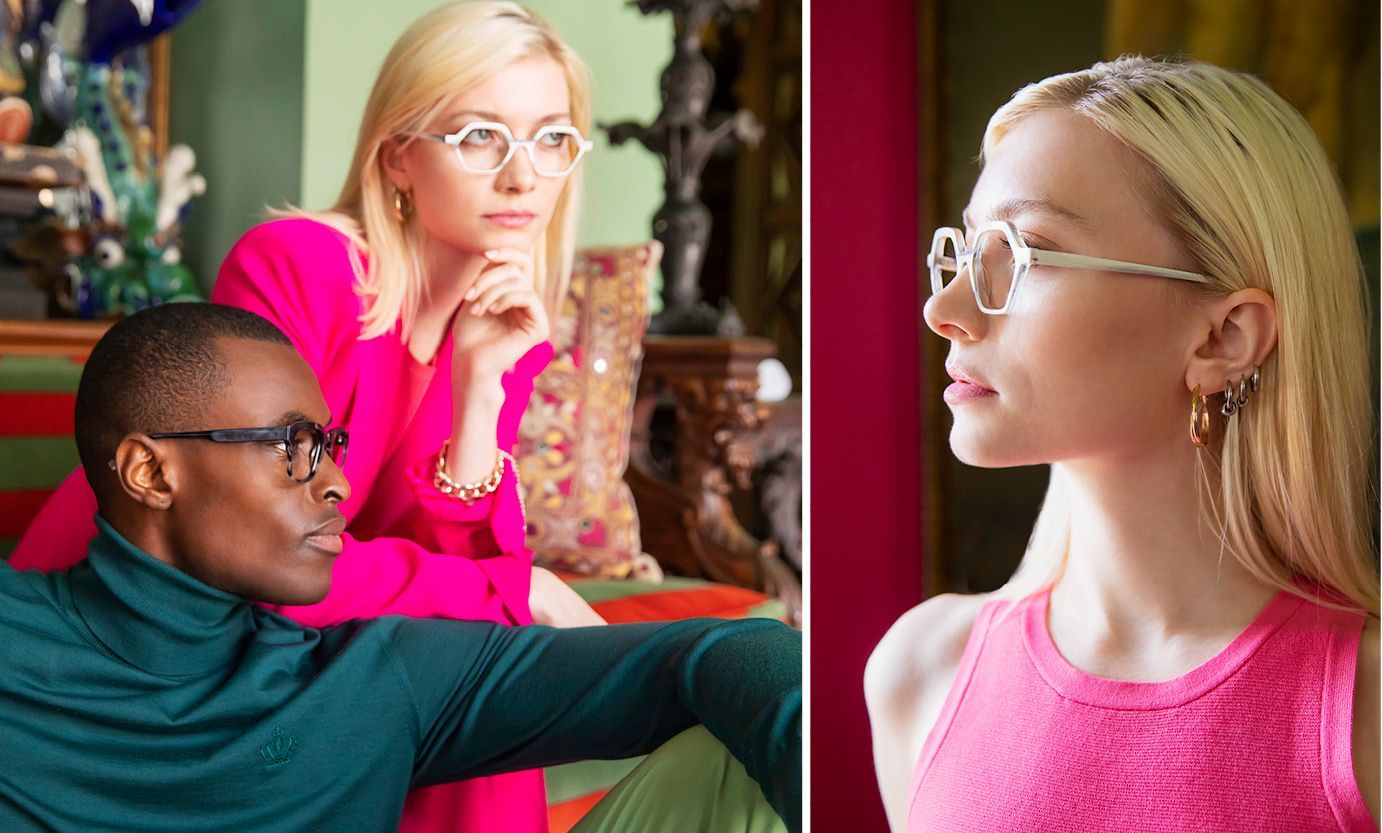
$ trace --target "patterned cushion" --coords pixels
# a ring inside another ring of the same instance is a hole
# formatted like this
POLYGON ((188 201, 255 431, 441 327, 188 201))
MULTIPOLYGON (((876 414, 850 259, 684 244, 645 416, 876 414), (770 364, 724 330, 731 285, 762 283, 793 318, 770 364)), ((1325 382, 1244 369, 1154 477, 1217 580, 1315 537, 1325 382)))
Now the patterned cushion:
POLYGON ((553 325, 554 360, 536 381, 534 395, 521 423, 517 453, 526 502, 529 546, 545 566, 599 577, 627 577, 643 566, 652 565, 651 575, 656 575, 655 563, 641 553, 637 515, 632 495, 622 478, 628 461, 633 402, 648 317, 647 294, 650 274, 660 260, 661 244, 650 242, 634 246, 591 249, 578 252, 563 311, 553 325))
POLYGON ((78 464, 76 448, 72 439, 75 393, 81 370, 80 360, 58 357, 0 354, 0 558, 8 558, 23 531, 51 492, 78 464))

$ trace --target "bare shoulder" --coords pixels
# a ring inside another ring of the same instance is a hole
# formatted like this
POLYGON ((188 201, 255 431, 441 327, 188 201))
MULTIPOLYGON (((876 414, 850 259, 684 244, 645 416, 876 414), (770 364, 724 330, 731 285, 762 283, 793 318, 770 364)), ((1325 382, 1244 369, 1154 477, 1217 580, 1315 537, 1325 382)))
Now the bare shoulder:
POLYGON ((884 696, 897 687, 915 693, 917 686, 932 682, 934 677, 948 669, 953 672, 958 663, 980 609, 990 597, 986 595, 943 594, 932 598, 913 608, 897 620, 872 652, 866 671, 866 691, 884 696))
POLYGON ((933 727, 953 683, 967 640, 982 606, 991 597, 947 594, 928 599, 899 618, 875 648, 866 666, 864 686, 873 739, 875 765, 882 796, 892 830, 905 830, 908 783, 924 742, 933 727))
POLYGON ((1382 726, 1382 686, 1379 679, 1381 660, 1378 655, 1382 643, 1379 639, 1379 621, 1370 616, 1366 621, 1360 641, 1354 703, 1352 749, 1355 775, 1362 795, 1374 819, 1379 818, 1379 780, 1382 776, 1382 769, 1379 765, 1379 731, 1382 726))

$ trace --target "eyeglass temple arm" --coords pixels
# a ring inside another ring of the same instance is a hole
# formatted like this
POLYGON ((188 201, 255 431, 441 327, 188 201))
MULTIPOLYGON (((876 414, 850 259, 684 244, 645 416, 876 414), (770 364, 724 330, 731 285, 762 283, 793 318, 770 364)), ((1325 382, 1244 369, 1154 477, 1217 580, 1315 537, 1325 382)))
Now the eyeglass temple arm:
POLYGON ((284 440, 287 436, 287 427, 275 427, 274 428, 222 429, 203 431, 181 432, 167 432, 148 435, 152 439, 187 438, 204 438, 219 442, 243 442, 273 440, 284 440))
POLYGON ((1028 248, 1025 252, 1029 263, 1079 268, 1098 269, 1123 273, 1169 278, 1199 283, 1207 283, 1209 279, 1201 274, 1181 270, 1076 254, 1032 249, 1028 248))

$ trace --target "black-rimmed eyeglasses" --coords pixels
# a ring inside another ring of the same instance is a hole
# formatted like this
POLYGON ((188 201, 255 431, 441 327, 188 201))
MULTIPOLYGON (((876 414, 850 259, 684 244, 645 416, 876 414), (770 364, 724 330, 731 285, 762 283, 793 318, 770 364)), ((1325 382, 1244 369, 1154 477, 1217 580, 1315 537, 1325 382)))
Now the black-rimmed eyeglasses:
POLYGON ((150 439, 202 439, 219 443, 267 442, 281 444, 286 454, 288 476, 297 482, 306 483, 314 477, 324 451, 339 467, 344 465, 348 443, 348 432, 341 428, 327 430, 319 424, 311 421, 299 421, 287 425, 270 427, 223 429, 205 431, 173 432, 150 434, 150 439))

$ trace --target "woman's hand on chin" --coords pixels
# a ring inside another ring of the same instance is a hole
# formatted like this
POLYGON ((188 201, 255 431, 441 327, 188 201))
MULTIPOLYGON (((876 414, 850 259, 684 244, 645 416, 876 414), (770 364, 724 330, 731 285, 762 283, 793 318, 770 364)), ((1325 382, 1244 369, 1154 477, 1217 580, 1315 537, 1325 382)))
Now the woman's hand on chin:
POLYGON ((534 566, 530 594, 530 608, 535 623, 557 627, 581 627, 607 625, 606 621, 570 587, 549 570, 534 566))
POLYGON ((455 366, 474 378, 496 378, 509 369, 530 349, 548 338, 550 327, 547 312, 534 288, 533 262, 529 253, 515 249, 497 249, 485 253, 489 262, 466 293, 463 304, 453 322, 455 366))

